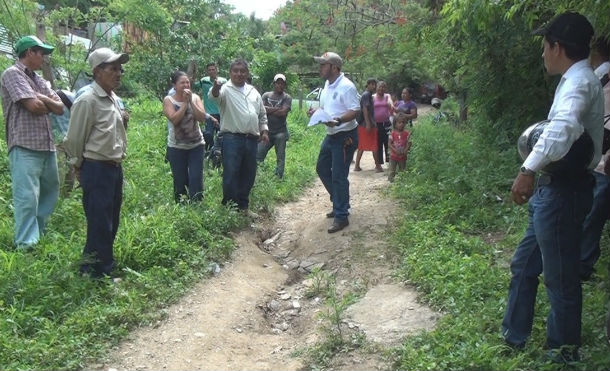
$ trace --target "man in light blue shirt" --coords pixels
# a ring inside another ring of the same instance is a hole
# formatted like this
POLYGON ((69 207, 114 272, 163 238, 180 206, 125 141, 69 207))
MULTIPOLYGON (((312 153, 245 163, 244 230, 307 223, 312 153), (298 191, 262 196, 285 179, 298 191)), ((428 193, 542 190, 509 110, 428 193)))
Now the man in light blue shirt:
POLYGON ((511 188, 511 196, 514 202, 520 205, 529 201, 529 224, 524 237, 516 249, 511 265, 511 279, 506 311, 502 325, 505 342, 513 348, 523 348, 532 330, 539 274, 543 274, 550 303, 550 312, 547 318, 547 356, 552 362, 567 363, 579 360, 578 348, 581 344, 582 289, 579 275, 580 247, 583 220, 591 207, 594 181, 591 171, 600 161, 603 131, 603 97, 601 85, 588 62, 589 44, 594 33, 593 28, 585 17, 576 13, 563 13, 533 34, 544 36, 544 64, 548 74, 561 76, 548 117, 549 122, 524 162, 511 188), (535 173, 540 174, 535 187, 535 173), (587 156, 575 156, 579 151, 587 156))

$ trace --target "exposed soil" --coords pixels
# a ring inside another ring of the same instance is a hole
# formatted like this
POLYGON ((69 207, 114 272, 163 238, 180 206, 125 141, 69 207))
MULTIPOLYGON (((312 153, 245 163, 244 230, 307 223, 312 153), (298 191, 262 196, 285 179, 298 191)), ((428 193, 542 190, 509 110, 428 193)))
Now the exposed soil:
POLYGON ((270 218, 257 220, 247 229, 233 236, 238 246, 231 261, 224 264, 217 275, 196 285, 180 302, 168 308, 168 318, 154 326, 138 329, 109 355, 109 359, 91 368, 125 370, 296 370, 309 369, 304 350, 323 341, 327 335, 320 329, 331 322, 319 315, 329 310, 323 297, 312 295, 320 281, 307 276, 315 267, 336 277, 337 292, 341 295, 351 291, 359 297, 345 312, 342 322, 346 336, 361 334, 366 338, 364 345, 348 353, 335 356, 328 367, 335 370, 363 370, 390 369, 392 364, 383 351, 399 345, 403 337, 419 330, 432 328, 439 314, 418 303, 415 291, 393 275, 399 258, 386 240, 399 214, 397 204, 383 192, 388 187, 387 172, 375 173, 371 153, 364 153, 362 164, 363 171, 350 173, 351 206, 350 225, 338 233, 328 234, 327 229, 332 221, 324 216, 332 208, 328 195, 319 181, 306 191, 302 199, 278 207, 270 218))

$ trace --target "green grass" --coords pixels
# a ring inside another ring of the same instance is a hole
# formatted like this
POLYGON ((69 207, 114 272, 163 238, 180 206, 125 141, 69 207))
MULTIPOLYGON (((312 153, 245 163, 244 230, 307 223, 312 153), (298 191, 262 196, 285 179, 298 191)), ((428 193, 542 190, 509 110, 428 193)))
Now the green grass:
MULTIPOLYGON (((406 339, 399 353, 396 369, 415 370, 467 369, 472 370, 558 369, 557 365, 549 364, 544 360, 545 318, 548 311, 548 303, 543 284, 539 287, 533 335, 524 352, 513 352, 503 345, 500 329, 505 308, 510 276, 508 262, 525 229, 527 218, 526 208, 510 204, 509 190, 519 165, 518 157, 514 148, 503 151, 479 138, 468 128, 457 129, 448 125, 433 125, 425 120, 419 120, 424 122, 416 127, 413 134, 413 148, 409 160, 408 171, 397 180, 392 191, 404 205, 404 218, 391 239, 403 258, 400 273, 418 288, 424 301, 445 314, 435 330, 406 339), (491 233, 498 241, 494 243, 486 242, 486 236, 491 233)), ((610 354, 602 328, 608 300, 608 241, 603 241, 604 254, 598 265, 599 277, 591 284, 584 285, 582 362, 573 368, 584 370, 610 369, 610 354)))
MULTIPOLYGON (((117 270, 124 280, 117 285, 82 278, 77 272, 86 235, 86 222, 82 210, 80 189, 60 201, 49 222, 48 231, 34 251, 24 253, 12 249, 13 227, 8 159, 4 140, 0 144, 0 180, 0 315, 0 369, 79 369, 104 354, 133 328, 163 318, 165 307, 178 299, 193 282, 207 276, 210 262, 224 262, 235 247, 227 232, 246 226, 248 222, 236 212, 220 205, 222 194, 220 172, 211 170, 205 173, 205 199, 201 204, 177 205, 173 203, 171 173, 164 160, 166 141, 166 122, 162 116, 160 103, 143 99, 129 102, 133 111, 130 123, 128 157, 124 164, 125 181, 121 223, 114 250, 117 270)), ((323 132, 316 129, 305 129, 307 120, 303 112, 294 112, 288 117, 292 136, 288 144, 286 174, 282 182, 273 176, 274 154, 271 150, 266 162, 259 170, 251 198, 251 208, 257 211, 270 211, 277 202, 295 199, 315 176, 315 161, 323 132)))

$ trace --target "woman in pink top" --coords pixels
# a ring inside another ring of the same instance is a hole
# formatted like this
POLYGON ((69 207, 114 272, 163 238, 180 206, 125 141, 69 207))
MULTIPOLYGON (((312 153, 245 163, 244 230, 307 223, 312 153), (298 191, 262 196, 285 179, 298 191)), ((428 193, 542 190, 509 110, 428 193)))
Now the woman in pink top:
POLYGON ((378 132, 378 157, 380 165, 384 163, 383 159, 385 154, 385 161, 389 162, 388 131, 391 127, 390 117, 393 115, 393 103, 390 95, 386 93, 387 86, 384 81, 379 81, 377 85, 377 89, 376 93, 373 97, 374 109, 374 116, 378 132))

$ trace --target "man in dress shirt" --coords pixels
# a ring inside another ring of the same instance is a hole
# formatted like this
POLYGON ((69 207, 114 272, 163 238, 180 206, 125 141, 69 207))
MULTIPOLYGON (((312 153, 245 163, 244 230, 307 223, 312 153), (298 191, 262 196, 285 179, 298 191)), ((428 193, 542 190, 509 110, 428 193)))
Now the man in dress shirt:
POLYGON ((550 312, 547 318, 547 357, 554 362, 567 363, 579 360, 578 349, 581 339, 582 290, 579 276, 580 244, 582 233, 582 223, 592 204, 593 177, 590 172, 599 162, 601 155, 604 104, 601 86, 588 61, 589 44, 594 32, 589 20, 577 13, 563 13, 555 18, 547 25, 533 33, 544 36, 544 47, 543 58, 546 71, 551 75, 562 75, 556 90, 552 106, 548 115, 549 122, 521 168, 511 188, 511 196, 514 202, 520 205, 529 201, 529 223, 524 237, 516 249, 511 265, 512 276, 509 289, 506 313, 502 324, 504 337, 507 344, 516 348, 523 348, 527 339, 531 334, 538 283, 538 277, 542 272, 550 304, 550 312), (587 137, 590 141, 587 150, 593 151, 583 164, 566 161, 581 140, 586 142, 587 137), (553 171, 560 159, 565 166, 560 171, 553 171), (541 173, 535 188, 535 173, 541 173))
POLYGON ((223 185, 223 204, 234 203, 238 209, 252 217, 258 216, 249 209, 249 195, 255 181, 257 165, 256 159, 258 142, 262 141, 266 145, 269 141, 267 119, 266 113, 262 98, 255 88, 246 82, 249 77, 249 70, 247 62, 242 59, 237 59, 230 65, 230 81, 224 84, 218 80, 214 80, 214 85, 207 95, 218 104, 222 121, 220 132, 223 136, 222 145, 223 185))
POLYGON ((359 95, 355 86, 341 71, 343 62, 341 57, 333 52, 326 52, 322 56, 313 58, 319 65, 320 76, 326 80, 324 88, 320 96, 320 107, 334 119, 325 123, 327 134, 322 143, 316 167, 317 172, 330 197, 334 209, 326 215, 334 219, 327 233, 335 233, 349 225, 349 183, 348 179, 349 169, 354 153, 358 146, 358 138, 356 117, 360 109, 359 95))
POLYGON ((44 55, 50 55, 54 48, 34 36, 24 36, 15 43, 14 50, 18 58, 14 65, 6 69, 0 78, 3 114, 6 126, 6 137, 8 148, 12 187, 15 226, 14 231, 14 243, 17 248, 30 248, 37 244, 45 228, 46 222, 53 211, 59 195, 59 185, 56 152, 49 113, 63 115, 63 104, 58 95, 47 86, 47 82, 34 72, 42 67, 44 55))
POLYGON ((598 37, 593 43, 590 58, 591 64, 597 77, 601 80, 604 76, 610 72, 610 43, 607 38, 603 37, 598 37))
POLYGON ((73 104, 68 133, 64 144, 83 190, 83 205, 87 223, 87 237, 83 253, 83 260, 80 271, 96 279, 111 274, 114 267, 113 245, 118 229, 122 201, 123 173, 121 164, 126 155, 126 135, 121 108, 114 90, 119 87, 123 71, 121 66, 129 60, 128 54, 117 54, 107 48, 100 48, 91 53, 88 59, 94 79, 90 89, 83 93, 73 104))

